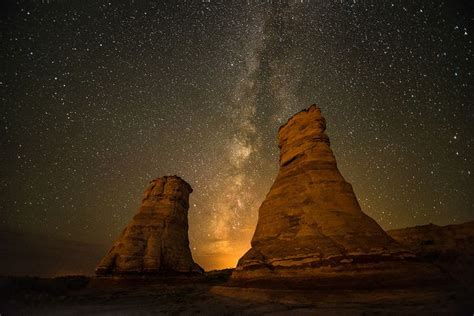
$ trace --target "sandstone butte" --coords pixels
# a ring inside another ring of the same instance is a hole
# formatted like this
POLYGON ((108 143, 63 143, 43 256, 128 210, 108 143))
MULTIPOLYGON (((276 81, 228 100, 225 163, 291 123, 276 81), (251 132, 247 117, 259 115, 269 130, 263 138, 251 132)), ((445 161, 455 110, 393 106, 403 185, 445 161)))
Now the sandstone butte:
POLYGON ((180 273, 203 273, 203 269, 193 261, 189 246, 188 231, 188 218, 189 198, 192 188, 186 181, 177 176, 164 176, 151 181, 144 193, 141 206, 129 225, 124 230, 111 249, 101 261, 96 269, 96 275, 140 275, 180 273))
POLYGON ((287 123, 280 127, 278 134, 280 154, 278 175, 260 208, 257 226, 251 244, 251 248, 239 261, 231 277, 229 285, 240 286, 267 286, 280 285, 301 287, 374 286, 396 286, 400 284, 430 282, 434 279, 444 278, 441 271, 433 265, 419 261, 415 255, 405 249, 391 237, 370 217, 362 212, 352 187, 339 172, 326 130, 326 122, 319 109, 315 104, 289 118, 287 123))

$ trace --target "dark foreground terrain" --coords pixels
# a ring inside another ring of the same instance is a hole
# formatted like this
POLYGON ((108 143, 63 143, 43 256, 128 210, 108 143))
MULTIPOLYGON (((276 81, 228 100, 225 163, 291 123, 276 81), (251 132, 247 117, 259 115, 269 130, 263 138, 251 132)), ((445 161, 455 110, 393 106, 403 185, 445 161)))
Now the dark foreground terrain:
POLYGON ((233 270, 210 271, 204 276, 178 276, 162 278, 97 278, 81 276, 73 276, 57 278, 9 277, 0 277, 0 315, 153 315, 157 314, 188 315, 200 314, 207 315, 419 315, 474 315, 474 221, 458 225, 443 226, 427 225, 391 231, 390 235, 423 260, 440 268, 446 276, 447 283, 426 285, 414 284, 403 289, 391 288, 372 290, 362 288, 334 289, 317 289, 317 283, 313 290, 289 289, 285 284, 263 288, 246 288, 230 287, 228 280, 233 270))
POLYGON ((121 280, 108 278, 97 279, 79 276, 50 279, 28 278, 1 278, 1 315, 148 315, 161 314, 184 315, 202 314, 207 315, 261 315, 265 314, 280 315, 402 315, 430 315, 434 314, 457 315, 472 315, 474 309, 472 299, 474 293, 465 287, 454 287, 440 289, 426 288, 372 290, 310 290, 246 289, 234 288, 225 286, 230 270, 209 273, 206 277, 164 279, 156 278, 152 280, 134 279, 121 280))

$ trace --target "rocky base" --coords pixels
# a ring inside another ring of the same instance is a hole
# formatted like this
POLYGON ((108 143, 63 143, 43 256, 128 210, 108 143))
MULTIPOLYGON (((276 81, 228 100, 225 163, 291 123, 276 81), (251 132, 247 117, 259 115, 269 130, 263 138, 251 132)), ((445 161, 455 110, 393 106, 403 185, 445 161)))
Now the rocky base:
POLYGON ((262 288, 303 289, 369 289, 404 288, 448 284, 452 283, 448 275, 435 266, 424 262, 396 261, 389 261, 375 262, 371 260, 367 263, 350 263, 334 266, 308 267, 268 268, 262 268, 235 270, 228 286, 262 288))

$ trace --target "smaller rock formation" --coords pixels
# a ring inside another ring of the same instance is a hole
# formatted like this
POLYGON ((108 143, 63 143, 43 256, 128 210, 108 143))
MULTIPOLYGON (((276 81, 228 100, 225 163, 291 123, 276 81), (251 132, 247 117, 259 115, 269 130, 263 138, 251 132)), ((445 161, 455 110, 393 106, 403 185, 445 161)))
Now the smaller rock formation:
POLYGON ((178 176, 166 176, 151 181, 144 193, 141 206, 138 212, 133 218, 131 223, 127 226, 109 252, 101 261, 96 269, 96 274, 103 275, 148 274, 154 274, 162 272, 197 273, 202 273, 203 269, 193 261, 189 246, 188 231, 188 218, 189 196, 192 191, 191 186, 178 176))

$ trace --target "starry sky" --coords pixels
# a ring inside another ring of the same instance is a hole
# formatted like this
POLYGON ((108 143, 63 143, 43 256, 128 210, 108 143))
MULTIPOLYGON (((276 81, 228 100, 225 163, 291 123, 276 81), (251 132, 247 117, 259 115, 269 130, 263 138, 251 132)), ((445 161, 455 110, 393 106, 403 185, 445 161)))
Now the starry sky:
POLYGON ((5 1, 1 3, 0 144, 0 229, 29 234, 40 234, 70 240, 110 246, 138 209, 141 195, 149 180, 159 176, 177 174, 190 183, 194 190, 191 196, 189 216, 191 250, 196 261, 208 270, 234 266, 241 255, 249 248, 260 206, 275 177, 278 167, 277 129, 293 114, 315 103, 321 107, 328 124, 328 133, 341 172, 353 186, 364 212, 373 217, 385 230, 434 222, 442 226, 474 219, 473 28, 473 6, 470 1, 255 0, 95 1, 56 0, 5 1))

